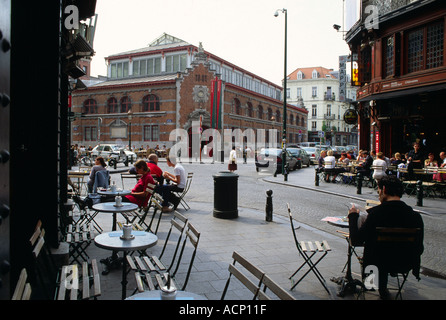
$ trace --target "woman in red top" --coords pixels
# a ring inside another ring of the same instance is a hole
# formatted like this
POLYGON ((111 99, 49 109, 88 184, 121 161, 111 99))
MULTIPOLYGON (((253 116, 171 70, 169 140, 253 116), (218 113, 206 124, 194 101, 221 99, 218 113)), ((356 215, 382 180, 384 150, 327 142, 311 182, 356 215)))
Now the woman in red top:
POLYGON ((134 165, 138 174, 142 174, 142 177, 138 181, 134 188, 132 190, 130 195, 123 197, 123 201, 127 202, 131 202, 136 204, 141 207, 147 206, 149 198, 149 192, 146 190, 149 183, 155 185, 155 182, 150 173, 150 169, 148 167, 146 162, 142 159, 137 161, 134 165))

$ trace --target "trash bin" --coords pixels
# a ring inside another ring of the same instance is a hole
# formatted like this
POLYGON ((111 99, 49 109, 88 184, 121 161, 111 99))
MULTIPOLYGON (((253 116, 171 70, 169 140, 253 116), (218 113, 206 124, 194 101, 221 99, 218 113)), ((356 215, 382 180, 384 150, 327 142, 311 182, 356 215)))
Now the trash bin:
POLYGON ((228 219, 238 218, 238 179, 239 175, 228 171, 222 171, 217 174, 213 175, 214 179, 214 205, 213 216, 217 218, 228 219))

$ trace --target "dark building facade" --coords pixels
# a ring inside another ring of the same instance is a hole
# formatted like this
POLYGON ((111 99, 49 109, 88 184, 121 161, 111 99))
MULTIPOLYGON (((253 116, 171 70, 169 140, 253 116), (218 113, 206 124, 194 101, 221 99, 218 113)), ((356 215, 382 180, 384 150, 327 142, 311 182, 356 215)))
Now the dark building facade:
POLYGON ((64 205, 67 199, 68 141, 68 94, 69 86, 68 77, 79 69, 76 63, 76 45, 72 40, 79 32, 66 28, 67 6, 72 6, 79 21, 95 15, 96 0, 65 0, 42 2, 36 1, 24 3, 18 1, 0 0, 0 100, 2 106, 0 110, 0 257, 1 264, 0 281, 0 299, 10 299, 23 268, 27 270, 28 280, 33 286, 32 292, 35 299, 43 299, 41 287, 36 286, 36 270, 30 240, 39 220, 45 231, 45 241, 49 248, 59 248, 61 220, 65 214, 64 205), (45 170, 32 170, 36 164, 44 164, 45 170))
POLYGON ((444 58, 446 1, 426 1, 403 0, 399 1, 362 1, 360 20, 346 33, 346 40, 350 47, 353 59, 352 84, 358 86, 356 108, 358 112, 359 144, 360 149, 382 151, 389 157, 396 152, 404 153, 412 149, 413 142, 419 141, 426 151, 434 152, 436 156, 446 147, 446 128, 443 123, 446 116, 446 106, 444 99, 446 92, 446 67, 444 58))

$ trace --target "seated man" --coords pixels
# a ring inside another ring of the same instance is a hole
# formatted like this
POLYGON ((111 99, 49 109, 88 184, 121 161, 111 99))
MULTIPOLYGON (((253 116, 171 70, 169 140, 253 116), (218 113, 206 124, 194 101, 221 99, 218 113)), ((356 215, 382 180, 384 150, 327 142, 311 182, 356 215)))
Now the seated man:
POLYGON ((170 212, 174 210, 169 208, 169 202, 174 204, 175 209, 179 203, 179 198, 173 197, 172 192, 182 192, 185 188, 187 176, 186 172, 182 165, 178 163, 176 163, 176 159, 171 157, 166 157, 168 167, 174 167, 174 173, 172 174, 166 171, 163 172, 163 177, 171 182, 170 184, 165 184, 156 190, 162 196, 163 200, 162 206, 163 206, 162 212, 170 212))
POLYGON ((377 206, 367 209, 368 215, 364 223, 358 228, 359 209, 352 207, 349 211, 349 229, 350 239, 353 246, 359 246, 364 245, 363 268, 374 265, 378 267, 379 273, 379 283, 378 288, 381 299, 386 299, 390 296, 387 287, 387 283, 388 273, 379 266, 377 262, 379 258, 379 252, 377 252, 376 233, 376 227, 421 228, 421 233, 416 254, 418 258, 416 263, 413 267, 412 272, 419 279, 420 263, 420 257, 424 250, 423 243, 423 235, 424 225, 421 216, 401 200, 403 192, 403 186, 400 180, 394 176, 386 176, 378 181, 378 193, 381 204, 377 206))
POLYGON ((362 152, 362 156, 366 159, 364 161, 360 163, 360 164, 357 168, 357 173, 359 173, 364 177, 370 177, 371 173, 371 167, 374 161, 373 156, 374 151, 371 151, 370 155, 368 152, 369 151, 363 150, 362 152))
POLYGON ((162 169, 158 166, 158 157, 157 155, 152 153, 148 156, 148 160, 147 164, 150 169, 151 174, 154 180, 158 182, 159 182, 160 185, 162 185, 164 181, 163 173, 162 169))

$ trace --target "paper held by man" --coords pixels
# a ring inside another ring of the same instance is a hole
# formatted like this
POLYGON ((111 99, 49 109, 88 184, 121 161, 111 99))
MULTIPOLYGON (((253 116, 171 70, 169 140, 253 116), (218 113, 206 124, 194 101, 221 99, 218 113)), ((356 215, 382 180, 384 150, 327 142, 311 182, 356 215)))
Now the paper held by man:
MULTIPOLYGON (((346 226, 348 226, 348 216, 328 216, 320 220, 330 223, 337 224, 345 223, 346 226)), ((360 211, 358 221, 358 228, 360 228, 365 221, 367 217, 367 212, 365 208, 355 203, 350 203, 351 207, 354 207, 360 211)))

